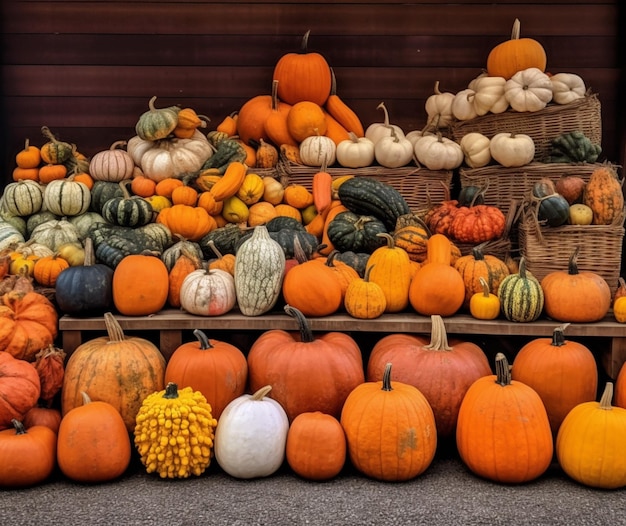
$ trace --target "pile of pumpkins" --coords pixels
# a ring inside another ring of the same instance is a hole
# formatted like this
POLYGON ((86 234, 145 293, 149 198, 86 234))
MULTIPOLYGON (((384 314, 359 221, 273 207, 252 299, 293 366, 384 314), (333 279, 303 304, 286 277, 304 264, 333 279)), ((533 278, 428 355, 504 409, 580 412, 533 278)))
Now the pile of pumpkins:
POLYGON ((626 369, 622 369, 615 383, 607 383, 597 403, 598 374, 594 354, 584 345, 564 338, 565 325, 555 327, 552 338, 536 338, 519 349, 511 366, 503 352, 495 354, 494 375, 486 354, 477 344, 457 338, 448 340, 442 316, 432 316, 432 335, 389 334, 376 341, 366 363, 357 342, 346 332, 313 333, 306 317, 299 310, 287 305, 284 310, 297 321, 299 331, 268 330, 258 335, 246 355, 234 344, 210 338, 200 330, 193 331, 198 340, 181 344, 166 362, 156 345, 140 337, 126 337, 113 314, 105 313, 107 334, 82 343, 65 362, 63 351, 49 346, 32 363, 0 352, 0 487, 7 489, 32 486, 49 480, 55 471, 72 480, 90 484, 112 481, 127 471, 134 453, 146 471, 167 480, 209 475, 212 462, 232 477, 244 479, 269 477, 285 465, 304 480, 323 481, 339 476, 348 463, 364 476, 383 481, 408 481, 429 469, 440 442, 455 441, 462 462, 474 475, 503 484, 527 483, 543 475, 555 458, 565 473, 577 482, 600 489, 626 487, 626 463, 622 449, 626 434, 626 369))

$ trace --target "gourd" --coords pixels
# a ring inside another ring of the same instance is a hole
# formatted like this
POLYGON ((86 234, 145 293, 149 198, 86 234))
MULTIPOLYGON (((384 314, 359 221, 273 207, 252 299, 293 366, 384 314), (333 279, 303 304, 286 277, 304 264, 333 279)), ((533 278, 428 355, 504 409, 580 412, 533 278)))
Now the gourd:
POLYGON ((270 476, 280 468, 284 461, 289 421, 284 409, 277 401, 267 396, 272 389, 272 385, 267 385, 253 391, 253 394, 245 394, 238 397, 228 404, 222 413, 215 432, 215 458, 220 467, 233 478, 249 479, 270 476))
POLYGON ((178 479, 201 475, 210 466, 214 445, 215 431, 217 421, 212 414, 212 408, 203 395, 189 386, 179 389, 176 383, 169 382, 164 389, 148 394, 139 407, 136 417, 136 424, 133 429, 134 442, 142 463, 148 473, 157 473, 161 478, 178 479))
POLYGON ((330 222, 327 228, 327 234, 333 246, 340 251, 346 251, 351 250, 357 252, 363 252, 372 253, 385 242, 377 235, 380 233, 387 233, 387 229, 382 221, 371 215, 361 215, 348 211, 344 211, 337 214, 330 222))
POLYGON ((500 300, 502 313, 507 320, 517 322, 532 322, 539 318, 543 310, 544 302, 544 294, 540 282, 531 273, 526 270, 526 265, 525 258, 521 257, 519 264, 519 272, 508 275, 501 282, 497 294, 499 300, 500 300))
POLYGON ((180 305, 183 310, 195 315, 206 316, 219 316, 232 310, 236 303, 236 292, 235 283, 232 275, 224 270, 216 269, 200 268, 188 274, 183 280, 180 291, 180 305))
POLYGON ((344 297, 344 306, 348 314, 354 318, 363 319, 374 319, 379 317, 386 311, 386 298, 385 293, 380 285, 370 280, 370 274, 373 267, 367 266, 362 277, 351 282, 346 290, 344 297))
POLYGON ((136 196, 132 196, 128 190, 128 185, 124 182, 119 182, 122 189, 123 195, 119 197, 115 197, 105 202, 102 208, 102 216, 104 220, 110 223, 122 226, 133 227, 142 226, 152 221, 154 213, 154 211, 150 203, 141 197, 136 196))
MULTIPOLYGON (((40 350, 35 357, 34 366, 39 377, 41 390, 39 398, 39 405, 43 408, 52 408, 56 396, 62 388, 65 364, 66 354, 64 350, 53 345, 49 346, 40 350)), ((25 415, 24 420, 27 420, 25 415)))
POLYGON ((377 109, 381 109, 384 113, 384 118, 383 122, 376 122, 369 125, 365 131, 365 136, 375 144, 384 137, 392 136, 392 129, 397 137, 404 137, 404 131, 397 125, 390 123, 389 114, 384 102, 381 102, 377 107, 377 109))
POLYGON ((285 268, 285 254, 279 243, 271 238, 265 225, 255 227, 252 236, 241 244, 236 253, 235 273, 234 278, 238 307, 245 316, 258 316, 272 309, 276 303, 280 294, 285 268))
POLYGON ((336 155, 337 161, 341 166, 349 168, 360 168, 370 166, 373 162, 375 158, 374 143, 366 137, 362 136, 360 137, 350 131, 350 138, 339 143, 336 148, 336 155))
POLYGON ((473 318, 484 320, 491 320, 495 319, 499 316, 501 307, 499 298, 494 294, 492 293, 486 280, 481 275, 479 281, 482 287, 482 290, 473 294, 470 298, 469 305, 469 311, 473 318))
POLYGON ((573 131, 571 132, 565 132, 555 137, 550 144, 551 148, 548 156, 545 162, 552 163, 582 163, 586 162, 595 163, 602 151, 601 144, 594 144, 582 131, 573 131))
POLYGON ((51 220, 35 227, 30 236, 30 241, 39 244, 44 245, 54 252, 61 246, 67 243, 73 243, 80 242, 79 236, 75 226, 65 218, 57 220, 51 220))
POLYGON ((278 89, 279 81, 274 79, 272 83, 271 100, 271 109, 266 118, 264 124, 265 133, 271 142, 276 145, 281 145, 286 144, 294 146, 298 145, 297 141, 290 135, 287 124, 287 118, 291 105, 279 100, 278 95, 278 89))
POLYGON ((415 142, 414 147, 414 152, 418 162, 422 164, 431 170, 452 170, 459 167, 462 164, 464 157, 463 151, 458 143, 438 133, 434 135, 424 135, 415 142))
POLYGON ((204 208, 182 204, 177 204, 170 207, 165 208, 160 211, 156 218, 156 223, 164 225, 171 234, 180 236, 191 241, 198 242, 212 230, 217 228, 217 223, 214 217, 210 215, 204 208))
POLYGON ((47 126, 41 126, 42 136, 48 140, 40 149, 40 153, 42 161, 47 164, 54 164, 56 165, 65 163, 71 158, 73 151, 72 145, 66 142, 58 140, 47 126))
POLYGON ((425 104, 425 109, 427 117, 426 129, 433 129, 435 130, 445 128, 450 125, 453 119, 452 106, 455 96, 452 92, 441 92, 439 88, 440 83, 436 80, 434 88, 434 93, 427 98, 425 104))
POLYGON ((550 80, 552 85, 553 97, 553 101, 557 104, 568 104, 585 97, 587 90, 584 80, 578 74, 560 72, 550 76, 550 80))
POLYGON ((190 138, 196 130, 200 128, 207 128, 207 123, 210 119, 203 115, 198 115, 194 109, 190 108, 183 108, 178 111, 177 120, 177 124, 173 131, 174 135, 179 138, 190 138))
POLYGON ((467 88, 460 91, 455 94, 451 104, 450 109, 454 118, 460 121, 466 121, 474 119, 478 116, 473 101, 475 94, 475 90, 467 88))
POLYGON ((156 141, 160 139, 164 139, 170 135, 176 127, 178 122, 178 115, 180 108, 173 106, 162 108, 155 108, 155 102, 157 97, 153 95, 148 104, 149 110, 141 115, 135 127, 135 131, 140 138, 147 141, 156 141))
POLYGON ((475 79, 472 85, 474 92, 473 102, 476 113, 479 117, 488 113, 497 114, 502 113, 510 107, 505 93, 506 79, 501 76, 497 76, 481 75, 475 79))
POLYGON ((265 187, 261 176, 253 172, 247 172, 236 194, 245 204, 249 206, 261 201, 265 187))
POLYGON ((592 209, 594 218, 592 224, 605 225, 613 224, 623 217, 624 205, 624 197, 622 191, 622 182, 617 178, 617 174, 614 168, 609 165, 604 165, 594 169, 585 187, 583 195, 583 203, 592 209))
POLYGON ((491 156, 494 160, 503 166, 508 167, 516 167, 523 166, 531 162, 535 155, 535 147, 534 140, 528 134, 509 132, 501 132, 493 136, 490 141, 489 148, 491 156))
POLYGON ((545 108, 552 99, 553 94, 551 81, 549 76, 541 70, 535 67, 530 67, 519 71, 506 81, 505 88, 505 96, 512 109, 521 112, 535 112, 545 108))
POLYGON ((554 450, 552 433, 546 410, 540 397, 534 389, 521 382, 512 380, 508 362, 504 354, 499 352, 495 357, 496 374, 484 376, 475 381, 466 392, 459 410, 456 433, 456 444, 461 459, 468 469, 478 476, 501 483, 516 484, 528 482, 541 476, 548 468, 552 460, 554 450))
MULTIPOLYGON (((218 174, 224 174, 231 163, 235 162, 243 164, 248 155, 245 146, 237 139, 216 131, 212 131, 207 134, 207 138, 213 152, 204 162, 200 169, 201 175, 218 174)), ((256 159, 256 166, 262 166, 259 162, 260 157, 257 150, 256 159)))
POLYGON ((403 135, 399 137, 392 127, 391 135, 381 138, 375 143, 374 148, 375 159, 377 163, 386 168, 399 168, 407 165, 412 161, 414 153, 413 147, 413 143, 403 135))
POLYGON ((543 178, 531 186, 533 199, 537 204, 536 213, 538 222, 543 225, 554 227, 563 225, 569 220, 570 210, 570 205, 564 197, 556 192, 554 184, 550 179, 543 178))
POLYGON ((23 234, 12 224, 5 221, 0 220, 0 251, 3 251, 9 249, 16 244, 25 242, 25 238, 23 234))
POLYGON ((337 146, 333 140, 323 135, 318 134, 311 135, 301 140, 299 148, 300 158, 303 165, 319 167, 325 164, 329 166, 335 163, 337 146))
POLYGON ((479 244, 500 238, 505 231, 506 225, 506 218, 501 210, 496 206, 484 204, 477 204, 471 203, 470 206, 459 206, 449 227, 448 233, 451 238, 458 242, 465 243, 479 244))
POLYGON ((462 150, 465 164, 471 168, 478 168, 486 166, 491 162, 492 157, 490 147, 490 139, 481 133, 477 132, 470 132, 463 136, 459 144, 462 150))
POLYGON ((349 133, 353 133, 359 138, 364 136, 365 132, 361 120, 351 107, 337 94, 336 77, 333 68, 330 68, 331 74, 331 86, 330 93, 324 105, 325 110, 349 133))
POLYGON ((581 343, 565 339, 564 333, 568 324, 555 327, 550 338, 534 338, 520 348, 512 363, 511 372, 512 379, 524 383, 534 389, 540 396, 546 408, 552 432, 555 439, 561 424, 568 413, 577 405, 584 402, 595 401, 598 383, 598 371, 594 355, 588 347, 581 343))
POLYGON ((36 181, 26 180, 23 180, 7 184, 4 189, 2 195, 2 200, 3 206, 9 214, 21 217, 29 216, 38 213, 42 208, 44 200, 44 186, 36 181))
POLYGON ((168 361, 165 373, 165 383, 189 386, 195 391, 201 392, 206 398, 212 409, 212 416, 218 420, 226 406, 234 399, 244 394, 246 386, 248 369, 246 357, 239 348, 228 342, 209 338, 202 330, 195 329, 193 333, 197 341, 184 343, 176 348, 168 361))
POLYGON ((107 334, 84 342, 75 349, 66 364, 61 400, 62 415, 66 415, 70 410, 82 404, 82 391, 89 393, 92 400, 106 401, 115 407, 123 417, 128 432, 132 433, 135 427, 135 418, 145 397, 154 392, 163 389, 165 366, 165 359, 157 347, 149 340, 139 337, 126 337, 119 323, 111 312, 105 312, 104 317, 107 334))
MULTIPOLYGON (((271 329, 262 333, 252 345, 248 354, 248 369, 249 387, 253 392, 270 382, 272 386, 271 397, 283 407, 290 421, 303 412, 318 411, 338 417, 344 402, 350 391, 364 380, 362 358, 359 346, 349 334, 336 332, 328 332, 314 335, 305 316, 296 308, 286 304, 284 311, 295 320, 298 331, 287 331, 276 329, 271 329)), ((295 267, 288 272, 288 276, 299 267, 295 267)))
POLYGON ((115 407, 105 401, 92 401, 88 395, 83 392, 83 405, 75 407, 62 418, 59 429, 57 443, 57 460, 60 471, 71 480, 84 483, 99 483, 113 480, 121 476, 130 464, 131 456, 131 444, 124 420, 115 407))
POLYGON ((8 352, 0 352, 0 429, 9 428, 13 419, 22 420, 29 410, 36 405, 41 393, 41 385, 39 376, 33 364, 15 357, 8 352))
POLYGON ((91 192, 86 184, 66 179, 52 181, 46 185, 43 195, 43 205, 45 209, 59 216, 77 216, 83 214, 89 209, 91 202, 91 192))
POLYGON ((577 482, 590 487, 605 489, 616 489, 626 486, 626 462, 623 455, 623 440, 626 435, 626 409, 612 405, 613 383, 607 382, 599 402, 593 401, 584 402, 574 407, 563 420, 556 439, 556 453, 559 464, 565 473, 577 482))
POLYGON ((34 486, 43 482, 51 476, 56 466, 56 445, 57 437, 56 433, 46 426, 36 426, 26 429, 19 420, 13 419, 11 423, 13 427, 9 429, 0 430, 0 487, 8 489, 34 486))
POLYGON ((342 408, 340 422, 345 431, 348 448, 348 455, 353 466, 360 472, 371 478, 386 481, 404 481, 412 479, 423 473, 431 464, 435 454, 437 443, 437 434, 434 414, 425 396, 415 387, 399 381, 391 382, 392 364, 387 363, 381 381, 366 381, 355 387, 348 396, 342 408))
POLYGON ((426 398, 434 413, 438 438, 446 439, 454 436, 459 408, 466 391, 474 381, 492 372, 484 351, 477 344, 458 338, 448 339, 443 319, 438 315, 432 315, 431 320, 431 328, 430 342, 425 336, 409 334, 393 334, 387 335, 377 341, 372 349, 367 365, 366 381, 381 381, 387 363, 394 363, 395 380, 416 387, 426 398))
POLYGON ((89 173, 94 180, 101 180, 114 182, 118 182, 131 178, 133 174, 135 166, 134 160, 127 151, 122 149, 127 144, 126 141, 116 141, 111 145, 109 149, 97 152, 91 159, 89 166, 89 173))

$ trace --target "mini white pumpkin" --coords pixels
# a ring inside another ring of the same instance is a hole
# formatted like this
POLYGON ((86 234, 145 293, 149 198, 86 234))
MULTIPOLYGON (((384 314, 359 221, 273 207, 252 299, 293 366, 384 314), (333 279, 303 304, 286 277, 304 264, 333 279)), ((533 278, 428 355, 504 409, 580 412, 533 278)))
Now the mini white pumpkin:
POLYGON ((552 84, 549 76, 536 67, 532 67, 517 72, 505 83, 505 96, 510 105, 515 111, 524 112, 533 112, 541 110, 552 100, 553 93, 552 88, 552 84))
POLYGON ((481 76, 475 80, 474 86, 475 94, 473 101, 476 112, 479 116, 489 113, 498 114, 506 111, 509 107, 509 103, 505 95, 505 91, 506 79, 502 77, 490 76, 481 76))
POLYGON ((474 119, 478 115, 475 108, 474 102, 475 90, 468 88, 458 92, 455 96, 452 102, 451 107, 452 114, 457 120, 464 121, 474 119))
POLYGON ((299 152, 301 161, 304 165, 318 167, 325 162, 328 167, 336 162, 336 143, 330 138, 323 135, 313 135, 306 138, 300 143, 299 152))
POLYGON ((416 142, 422 137, 425 135, 434 135, 433 132, 421 130, 412 130, 406 134, 405 136, 412 144, 414 148, 416 142))
POLYGON ((381 123, 373 123, 368 126, 365 132, 365 137, 369 138, 375 145, 381 138, 390 136, 393 130, 398 137, 404 137, 404 131, 398 126, 394 124, 390 124, 389 113, 383 101, 378 105, 377 109, 382 109, 384 113, 384 121, 381 123))
POLYGON ((527 134, 518 134, 507 132, 503 132, 495 135, 491 138, 490 145, 490 150, 492 158, 501 165, 507 167, 518 167, 523 166, 529 163, 533 160, 535 153, 535 147, 534 140, 527 134))
POLYGON ((358 137, 353 132, 349 132, 350 138, 342 141, 337 145, 336 154, 337 161, 341 166, 349 168, 358 168, 370 166, 373 162, 375 158, 374 149, 374 143, 366 137, 358 137))
POLYGON ((584 81, 579 75, 571 73, 558 73, 551 76, 550 79, 552 85, 553 97, 553 101, 558 104, 568 104, 585 96, 587 89, 584 81))
POLYGON ((227 405, 221 414, 216 428, 214 450, 216 461, 225 472, 236 478, 247 479, 270 476, 280 468, 284 460, 289 421, 286 412, 278 402, 268 397, 271 386, 267 385, 252 394, 245 394, 236 398, 227 405))
POLYGON ((233 309, 236 303, 235 283, 232 274, 220 269, 206 269, 202 268, 191 272, 183 280, 180 291, 180 301, 182 309, 192 314, 203 316, 218 316, 226 313, 233 309))
POLYGON ((491 162, 490 142, 490 138, 478 132, 470 132, 463 136, 459 144, 460 145, 464 155, 464 161, 466 165, 472 168, 478 168, 486 166, 491 162))
POLYGON ((428 97, 425 104, 425 109, 428 117, 426 127, 436 129, 441 129, 450 125, 453 119, 452 106, 455 96, 453 93, 440 91, 439 86, 439 81, 436 81, 433 94, 428 97))
POLYGON ((375 160, 382 166, 388 168, 397 168, 405 166, 409 164, 413 158, 414 152, 414 148, 412 143, 405 136, 399 137, 392 130, 392 136, 382 138, 374 145, 375 160))
POLYGON ((457 168, 462 164, 464 157, 463 151, 458 143, 439 134, 425 135, 416 142, 414 148, 414 152, 418 162, 431 170, 452 170, 457 168))

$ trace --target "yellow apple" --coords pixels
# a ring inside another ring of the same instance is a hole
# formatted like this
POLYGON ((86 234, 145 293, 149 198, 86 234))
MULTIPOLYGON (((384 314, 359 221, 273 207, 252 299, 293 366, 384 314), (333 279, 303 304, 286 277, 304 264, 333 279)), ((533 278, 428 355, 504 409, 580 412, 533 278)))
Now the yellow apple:
POLYGON ((588 206, 580 203, 576 203, 571 205, 569 209, 569 223, 573 225, 591 225, 593 218, 593 213, 592 209, 588 206))

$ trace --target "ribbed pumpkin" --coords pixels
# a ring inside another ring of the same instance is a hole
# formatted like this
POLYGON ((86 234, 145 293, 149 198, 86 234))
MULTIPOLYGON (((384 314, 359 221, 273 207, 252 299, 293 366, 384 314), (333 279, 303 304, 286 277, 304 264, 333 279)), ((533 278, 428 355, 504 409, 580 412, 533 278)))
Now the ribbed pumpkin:
POLYGON ((582 403, 573 408, 565 418, 559 430, 556 442, 556 454, 560 465, 568 476, 580 483, 594 488, 615 489, 626 486, 626 458, 623 453, 624 441, 626 437, 626 409, 612 406, 613 386, 612 382, 607 382, 600 402, 592 401, 582 403))
POLYGON ((288 53, 280 57, 275 66, 272 78, 279 81, 278 88, 278 97, 287 103, 292 105, 302 101, 310 101, 322 106, 329 97, 332 81, 330 68, 325 58, 321 54, 308 51, 308 39, 311 31, 307 31, 303 37, 299 53, 288 53))
POLYGON ((411 260, 420 263, 425 262, 427 255, 427 242, 430 235, 428 228, 422 220, 414 216, 416 218, 407 223, 400 224, 401 218, 399 219, 396 227, 393 232, 394 242, 395 246, 405 250, 411 260))
POLYGON ((567 325, 555 327, 551 338, 535 338, 523 346, 516 355, 511 368, 511 379, 524 383, 534 389, 544 402, 552 430, 555 437, 563 420, 570 410, 580 403, 594 401, 597 395, 598 375, 597 365, 593 353, 583 344, 565 339, 564 332, 567 325))
POLYGON ((43 204, 47 210, 59 216, 77 216, 83 214, 89 209, 91 202, 91 193, 88 186, 83 183, 75 181, 66 178, 52 181, 46 185, 43 196, 43 204))
POLYGON ((0 429, 10 428, 12 419, 22 420, 28 411, 36 405, 41 393, 41 385, 39 376, 33 364, 17 358, 6 352, 0 352, 0 429))
POLYGON ((544 300, 544 294, 540 283, 530 272, 526 271, 525 259, 521 257, 518 272, 507 276, 501 281, 497 296, 500 301, 502 313, 507 320, 517 322, 532 322, 539 318, 543 310, 544 300))
POLYGON ((595 169, 592 173, 584 189, 582 202, 591 208, 593 212, 593 224, 604 225, 609 225, 623 217, 624 205, 624 197, 622 187, 622 183, 618 178, 616 171, 611 165, 605 165, 595 169))
POLYGON ((89 166, 89 173, 94 180, 101 180, 114 182, 118 182, 131 178, 133 174, 135 166, 133 159, 123 148, 126 144, 126 141, 117 141, 112 144, 108 150, 104 150, 97 153, 92 157, 89 166))
POLYGON ((102 216, 108 223, 124 226, 133 227, 142 226, 152 221, 154 213, 152 206, 148 201, 141 197, 131 195, 129 191, 130 180, 126 179, 119 183, 122 190, 122 196, 112 198, 105 202, 101 211, 102 216))
POLYGON ((243 395, 246 387, 248 368, 246 357, 239 348, 227 342, 208 338, 203 331, 197 329, 192 332, 197 340, 182 344, 175 349, 168 362, 165 372, 165 381, 166 385, 171 382, 186 386, 191 386, 194 391, 200 391, 211 405, 213 418, 218 419, 227 404, 239 396, 243 395))
POLYGON ((435 455, 437 444, 437 434, 434 414, 424 395, 416 387, 397 381, 391 383, 392 363, 387 363, 381 382, 363 382, 352 390, 344 403, 340 420, 346 434, 349 457, 353 466, 368 477, 385 481, 405 481, 417 477, 429 467, 435 455))
POLYGON ((391 313, 403 311, 409 305, 409 290, 412 276, 411 267, 411 261, 406 251, 402 248, 395 246, 394 237, 388 233, 379 233, 378 237, 386 240, 386 245, 377 248, 371 255, 368 261, 371 271, 369 277, 370 281, 378 284, 383 290, 386 300, 385 312, 391 313))
POLYGON ((367 266, 363 277, 351 282, 346 290, 344 301, 344 306, 348 314, 356 318, 363 319, 374 319, 379 317, 385 312, 386 306, 386 296, 381 286, 377 283, 370 281, 369 276, 371 272, 372 266, 367 266))
POLYGON ((297 322, 298 331, 287 331, 275 329, 263 332, 252 345, 248 354, 249 389, 253 392, 267 384, 272 385, 271 397, 282 405, 291 421, 302 412, 319 411, 339 418, 345 398, 355 387, 364 381, 363 363, 360 348, 353 338, 346 333, 332 332, 314 335, 305 316, 297 309, 287 305, 283 310, 297 322))
POLYGON ((67 361, 61 397, 61 407, 63 415, 83 403, 82 392, 87 392, 93 401, 106 401, 118 409, 124 419, 128 432, 132 433, 135 427, 135 418, 144 398, 154 392, 164 388, 165 360, 158 348, 148 340, 140 337, 126 337, 119 323, 111 313, 107 311, 104 315, 107 334, 87 341, 78 346, 67 361))
POLYGON ((485 376, 477 380, 469 387, 459 409, 456 434, 457 449, 464 464, 476 475, 496 482, 513 484, 528 482, 542 475, 548 468, 552 460, 554 450, 552 433, 546 410, 540 397, 534 389, 521 382, 511 380, 509 365, 504 354, 498 353, 495 360, 496 374, 485 376))
POLYGON ((559 270, 548 273, 541 281, 541 286, 544 296, 544 311, 550 318, 563 322, 593 322, 601 320, 608 312, 611 306, 611 291, 609 285, 603 277, 592 271, 578 271, 577 258, 579 251, 578 246, 570 257, 567 271, 559 270))
POLYGON ((366 381, 378 381, 382 379, 386 364, 390 362, 394 364, 394 377, 396 381, 415 386, 425 396, 434 412, 438 437, 443 438, 453 437, 460 404, 467 390, 474 381, 483 376, 491 374, 491 369, 485 354, 479 346, 471 342, 458 338, 448 339, 443 319, 438 315, 433 315, 430 343, 424 336, 409 334, 390 334, 377 341, 372 349, 367 366, 366 381))

